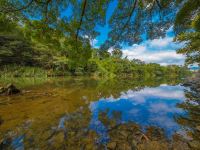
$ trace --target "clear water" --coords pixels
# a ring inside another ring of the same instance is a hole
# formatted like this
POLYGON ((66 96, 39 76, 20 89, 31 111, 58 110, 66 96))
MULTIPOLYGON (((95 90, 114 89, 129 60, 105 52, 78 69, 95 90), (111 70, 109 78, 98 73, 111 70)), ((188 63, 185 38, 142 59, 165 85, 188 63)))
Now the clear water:
POLYGON ((34 82, 27 79, 23 79, 8 81, 1 81, 1 85, 4 85, 8 82, 12 82, 23 90, 22 94, 14 96, 0 96, 0 117, 1 121, 0 128, 0 139, 5 147, 16 149, 31 148, 47 148, 59 149, 62 147, 71 147, 71 149, 79 149, 83 143, 89 143, 93 147, 91 143, 95 145, 108 143, 112 138, 108 131, 118 125, 134 123, 140 127, 141 131, 145 132, 148 127, 155 127, 161 129, 169 140, 175 133, 183 133, 184 129, 176 117, 183 116, 187 116, 187 111, 177 105, 186 102, 185 91, 185 87, 181 86, 179 81, 156 80, 97 80, 89 78, 60 78, 58 79, 50 79, 43 81, 35 79, 34 82))

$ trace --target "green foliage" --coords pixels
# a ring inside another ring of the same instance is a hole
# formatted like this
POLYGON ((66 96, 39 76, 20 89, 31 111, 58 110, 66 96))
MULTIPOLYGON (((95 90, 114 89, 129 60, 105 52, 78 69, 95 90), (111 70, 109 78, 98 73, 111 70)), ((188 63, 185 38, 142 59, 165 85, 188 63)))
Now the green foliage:
POLYGON ((200 41, 200 32, 194 32, 190 33, 183 33, 179 35, 176 37, 176 41, 181 42, 186 42, 185 46, 184 47, 179 49, 177 52, 181 54, 185 54, 187 56, 186 63, 189 64, 197 63, 200 64, 200 43, 199 45, 200 41))
MULTIPOLYGON (((141 42, 141 35, 147 34, 147 38, 154 38, 164 36, 166 30, 171 24, 171 19, 166 17, 171 10, 175 7, 173 0, 168 1, 162 0, 158 1, 152 0, 136 0, 118 1, 117 6, 110 18, 109 23, 111 30, 109 34, 108 39, 103 46, 105 50, 97 49, 93 49, 90 43, 92 39, 96 38, 99 34, 95 29, 98 25, 105 25, 106 19, 106 11, 112 0, 103 0, 99 1, 93 0, 82 0, 78 1, 74 0, 61 0, 57 1, 53 0, 44 1, 32 0, 24 0, 8 1, 4 0, 0 2, 0 66, 15 65, 15 64, 23 66, 22 68, 31 67, 40 68, 42 73, 49 76, 79 75, 83 75, 87 74, 105 77, 115 77, 119 76, 130 77, 144 77, 165 76, 171 74, 176 77, 180 74, 180 70, 185 68, 175 66, 165 67, 155 64, 146 64, 139 60, 134 60, 130 61, 126 58, 122 58, 122 51, 118 48, 122 42, 130 45, 136 42, 141 42), (151 19, 158 11, 161 18, 157 23, 151 19), (111 55, 106 49, 114 45, 114 49, 111 55), (70 14, 62 13, 68 9, 73 11, 70 14)), ((195 49, 199 49, 198 44, 198 38, 199 34, 192 35, 186 34, 176 38, 180 41, 189 41, 189 46, 179 52, 190 54, 189 48, 195 49), (194 39, 190 40, 193 35, 194 39)), ((195 31, 199 31, 199 16, 196 16, 191 24, 195 31)), ((27 74, 22 71, 18 74, 27 74)), ((180 11, 186 7, 184 5, 180 11)), ((8 70, 1 73, 5 74, 8 70)), ((17 67, 11 67, 10 70, 17 67)), ((186 2, 185 5, 189 6, 186 2)), ((181 3, 177 1, 177 4, 181 3)), ((196 7, 190 8, 195 9, 196 7)))
POLYGON ((145 34, 147 39, 153 39, 159 37, 164 37, 165 35, 165 31, 173 24, 172 22, 174 14, 176 10, 176 5, 174 5, 174 1, 172 0, 167 0, 169 1, 163 0, 128 0, 124 1, 118 0, 117 7, 115 8, 113 13, 109 21, 109 26, 110 24, 111 29, 108 36, 109 36, 105 43, 101 46, 101 49, 105 50, 111 47, 120 47, 122 43, 126 44, 131 46, 132 44, 139 43, 143 41, 142 35, 144 35, 145 34), (159 14, 159 19, 156 20, 152 18, 154 18, 158 17, 159 14), (172 17, 168 17, 169 14, 172 17))
POLYGON ((9 32, 14 32, 14 30, 16 30, 17 23, 8 18, 6 15, 2 14, 0 14, 0 30, 1 34, 2 32, 6 33, 9 32))
POLYGON ((89 72, 93 73, 94 72, 98 70, 98 65, 96 61, 94 60, 96 59, 90 59, 87 64, 85 68, 86 71, 89 72))
POLYGON ((195 63, 200 64, 200 20, 200 11, 199 13, 200 5, 200 1, 198 0, 187 0, 179 11, 176 17, 174 30, 178 33, 175 39, 175 41, 185 43, 183 47, 178 50, 177 52, 181 54, 185 54, 186 56, 186 62, 187 64, 191 64, 195 63))
POLYGON ((148 77, 149 78, 157 77, 161 76, 160 77, 166 76, 164 77, 183 77, 189 73, 188 69, 185 67, 180 67, 175 65, 167 66, 161 66, 158 64, 146 64, 140 61, 138 64, 138 61, 129 61, 129 60, 125 58, 124 59, 120 58, 110 57, 102 60, 100 59, 95 59, 92 61, 96 61, 97 67, 95 72, 93 69, 94 74, 97 76, 105 77, 108 78, 119 77, 126 78, 128 77, 139 78, 137 77, 142 78, 148 77))
POLYGON ((37 63, 35 59, 33 58, 35 58, 37 54, 36 53, 31 46, 31 44, 26 40, 25 39, 14 36, 10 36, 0 35, 0 65, 11 64, 27 65, 32 66, 37 63))
POLYGON ((176 16, 175 22, 174 24, 174 28, 177 33, 179 33, 191 28, 191 26, 194 16, 198 16, 197 15, 199 12, 200 1, 198 0, 186 0, 181 8, 178 12, 176 16))
POLYGON ((70 67, 69 65, 70 70, 74 70, 78 67, 84 67, 86 66, 88 61, 91 57, 92 55, 92 51, 91 47, 89 43, 89 41, 87 41, 84 43, 80 42, 82 41, 77 41, 77 42, 72 39, 71 39, 65 43, 67 49, 66 51, 68 55, 69 61, 69 63, 70 67))
POLYGON ((122 51, 119 49, 114 49, 112 52, 112 56, 116 58, 121 58, 122 56, 122 51))
MULTIPOLYGON (((57 37, 57 35, 66 36, 69 38, 73 38, 76 42, 80 40, 84 42, 83 37, 88 37, 89 39, 93 39, 97 37, 99 33, 96 29, 97 26, 101 26, 105 25, 106 21, 106 15, 107 9, 114 0, 99 0, 101 1, 93 0, 49 0, 45 1, 37 0, 18 0, 12 1, 2 0, 0 4, 0 13, 6 14, 7 17, 18 22, 18 21, 25 26, 26 30, 25 36, 30 36, 35 39, 36 38, 41 40, 40 42, 46 42, 50 40, 48 43, 52 45, 55 44, 55 45, 59 44, 57 37), (70 13, 66 13, 69 9, 70 13), (51 42, 53 39, 53 43, 51 42)), ((123 42, 130 45, 137 42, 141 42, 142 40, 141 35, 146 34, 149 39, 157 37, 164 36, 165 32, 172 23, 172 19, 167 15, 175 13, 178 6, 174 5, 175 0, 129 0, 123 1, 117 0, 117 6, 114 10, 109 19, 109 24, 111 28, 108 39, 103 46, 106 49, 111 46, 115 45, 119 46, 121 42, 123 42), (157 21, 152 19, 158 12, 160 17, 157 21)))
POLYGON ((200 14, 198 14, 194 19, 192 22, 192 28, 199 32, 200 32, 200 14))
POLYGON ((40 68, 36 67, 26 67, 14 65, 9 65, 11 66, 3 66, 0 71, 0 76, 1 78, 10 77, 10 78, 13 77, 47 77, 47 72, 44 70, 40 68))
POLYGON ((111 56, 109 52, 105 50, 99 50, 98 53, 99 58, 101 59, 105 59, 110 57, 111 56))

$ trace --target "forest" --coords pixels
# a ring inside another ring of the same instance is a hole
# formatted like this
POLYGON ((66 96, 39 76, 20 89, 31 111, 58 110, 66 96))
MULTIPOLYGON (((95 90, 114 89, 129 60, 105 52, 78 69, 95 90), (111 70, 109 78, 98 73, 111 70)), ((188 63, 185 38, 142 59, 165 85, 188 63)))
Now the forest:
POLYGON ((106 15, 108 7, 114 0, 84 0, 80 1, 70 0, 18 0, 14 1, 6 0, 1 0, 0 5, 0 67, 1 65, 0 75, 6 77, 39 77, 43 76, 90 75, 98 77, 115 77, 117 76, 124 77, 175 76, 182 76, 188 72, 187 65, 200 62, 199 49, 200 25, 199 0, 188 0, 184 2, 180 0, 172 0, 168 1, 160 0, 135 0, 117 1, 117 5, 110 17, 106 15), (140 60, 136 59, 131 60, 124 57, 121 48, 123 44, 131 45, 135 43, 141 43, 144 39, 153 39, 165 36, 166 30, 172 25, 176 36, 175 35, 174 42, 185 42, 185 46, 178 50, 177 53, 184 54, 187 58, 184 66, 171 65, 167 66, 163 66, 153 63, 146 63, 140 60), (107 40, 98 48, 94 48, 91 43, 100 33, 96 30, 97 26, 104 26, 107 22, 111 28, 107 40), (113 51, 109 52, 110 47, 113 51))

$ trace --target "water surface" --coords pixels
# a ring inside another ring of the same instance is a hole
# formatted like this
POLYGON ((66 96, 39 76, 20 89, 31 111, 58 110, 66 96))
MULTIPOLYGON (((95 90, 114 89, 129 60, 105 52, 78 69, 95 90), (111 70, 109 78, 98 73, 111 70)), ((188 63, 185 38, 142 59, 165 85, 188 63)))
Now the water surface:
MULTIPOLYGON (((47 148, 58 149, 64 147, 70 149, 79 149, 85 145, 90 145, 92 147, 102 144, 104 145, 110 141, 112 136, 109 132, 120 125, 124 125, 133 124, 138 126, 140 130, 145 132, 150 127, 154 127, 162 130, 167 139, 170 139, 174 134, 179 133, 183 134, 185 129, 176 118, 180 116, 187 116, 187 111, 178 106, 186 101, 185 92, 185 87, 181 86, 178 80, 169 81, 161 79, 147 80, 97 80, 90 78, 60 78, 56 79, 52 78, 44 81, 35 79, 26 79, 12 80, 16 85, 24 90, 22 94, 8 97, 4 96, 0 96, 0 139, 3 145, 14 149, 27 147, 38 148, 47 148)), ((1 81, 1 85, 5 85, 8 81, 1 81)))
POLYGON ((129 90, 125 92, 121 92, 119 97, 115 98, 111 95, 110 97, 102 98, 97 101, 90 103, 90 109, 92 113, 92 124, 97 123, 99 113, 106 111, 107 115, 112 118, 112 112, 120 112, 120 117, 119 121, 123 123, 130 122, 134 122, 139 124, 145 129, 146 126, 155 126, 164 129, 166 134, 170 137, 175 132, 181 131, 181 127, 174 119, 175 115, 176 116, 187 114, 180 108, 177 108, 177 104, 185 101, 184 91, 184 87, 179 85, 173 86, 164 84, 157 87, 146 87, 138 91, 133 90, 129 90))

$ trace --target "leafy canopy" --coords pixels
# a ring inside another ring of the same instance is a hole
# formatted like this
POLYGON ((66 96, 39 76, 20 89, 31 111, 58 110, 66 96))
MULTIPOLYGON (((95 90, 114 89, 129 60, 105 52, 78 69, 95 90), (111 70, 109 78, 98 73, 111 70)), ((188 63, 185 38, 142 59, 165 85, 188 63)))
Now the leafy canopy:
MULTIPOLYGON (((103 26, 108 22, 110 29, 107 40, 100 47, 101 50, 107 50, 111 47, 118 48, 123 44, 131 45, 135 43, 139 43, 145 39, 152 39, 165 36, 165 32, 170 26, 174 25, 174 30, 177 35, 175 40, 179 42, 186 42, 185 47, 177 51, 187 55, 187 62, 191 63, 195 62, 199 62, 199 35, 200 23, 199 22, 200 0, 124 0, 45 0, 0 0, 0 33, 21 31, 15 34, 22 35, 33 43, 33 47, 39 46, 42 49, 46 48, 59 51, 60 55, 64 56, 68 56, 73 67, 75 62, 83 62, 83 64, 91 57, 90 44, 91 40, 95 39, 99 34, 96 28, 98 26, 103 26), (106 18, 107 10, 113 1, 116 3, 116 7, 114 8, 110 18, 106 18)), ((100 54, 101 55, 109 56, 104 51, 100 54)))
POLYGON ((174 28, 177 34, 177 36, 175 39, 175 41, 179 42, 183 42, 186 44, 181 48, 177 51, 177 52, 181 54, 185 54, 187 59, 186 58, 186 62, 187 64, 191 64, 195 63, 200 64, 200 1, 198 0, 187 0, 183 5, 178 13, 176 17, 175 24, 174 28))
POLYGON ((102 45, 101 49, 107 49, 112 46, 119 47, 122 42, 130 45, 142 41, 144 36, 148 39, 164 36, 166 31, 172 23, 173 17, 173 13, 175 13, 176 9, 175 1, 171 0, 168 1, 164 0, 116 0, 117 5, 110 18, 106 18, 107 9, 114 0, 14 0, 2 0, 0 4, 0 12, 6 14, 5 16, 12 19, 17 20, 20 24, 25 25, 27 29, 34 31, 33 35, 28 32, 29 35, 42 41, 46 39, 51 41, 54 37, 54 32, 52 37, 52 32, 56 31, 57 35, 55 36, 63 36, 71 38, 77 42, 79 40, 84 42, 83 38, 93 39, 100 34, 97 32, 96 27, 105 25, 107 20, 111 29, 107 41, 102 45))

